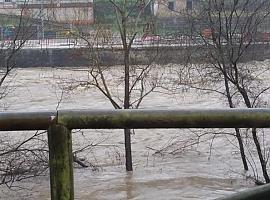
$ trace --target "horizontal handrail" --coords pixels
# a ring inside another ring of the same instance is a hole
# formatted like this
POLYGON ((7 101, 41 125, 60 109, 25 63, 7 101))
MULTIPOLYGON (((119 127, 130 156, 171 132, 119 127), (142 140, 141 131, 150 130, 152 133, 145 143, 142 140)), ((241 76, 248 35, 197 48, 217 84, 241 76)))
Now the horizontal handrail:
MULTIPOLYGON (((0 113, 0 131, 37 130, 48 130, 48 134, 50 173, 51 196, 52 200, 64 199, 70 200, 74 200, 73 172, 72 139, 71 129, 121 129, 130 128, 134 129, 153 128, 270 128, 270 109, 192 109, 170 110, 106 110, 66 110, 38 112, 4 112, 0 113)), ((270 192, 270 186, 266 185, 261 187, 242 192, 222 199, 226 200, 245 199, 245 200, 258 199, 268 199, 270 192)))
POLYGON ((236 193, 225 197, 219 198, 216 200, 269 200, 270 198, 270 184, 266 184, 266 185, 254 187, 254 188, 249 189, 239 192, 236 193))
POLYGON ((50 111, 47 111, 43 112, 4 112, 0 113, 0 131, 18 131, 23 130, 47 130, 48 128, 55 118, 57 114, 57 112, 50 111))
POLYGON ((170 110, 134 110, 68 110, 58 111, 58 116, 57 121, 62 124, 71 129, 118 129, 129 128, 136 129, 159 128, 236 128, 254 128, 252 127, 263 128, 270 127, 270 109, 192 109, 170 110))
POLYGON ((191 109, 169 110, 110 110, 101 109, 97 110, 62 110, 58 111, 32 112, 4 112, 0 113, 0 131, 36 130, 47 130, 52 123, 57 123, 65 125, 68 129, 117 129, 130 128, 134 129, 161 128, 256 128, 266 128, 270 127, 270 109, 191 109))

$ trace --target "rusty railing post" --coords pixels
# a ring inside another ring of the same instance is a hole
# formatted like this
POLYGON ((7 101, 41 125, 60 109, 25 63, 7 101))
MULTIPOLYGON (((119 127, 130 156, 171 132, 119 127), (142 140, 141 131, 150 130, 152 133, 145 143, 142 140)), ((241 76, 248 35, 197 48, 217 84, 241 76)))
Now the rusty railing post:
POLYGON ((74 200, 74 188, 73 167, 72 144, 71 130, 62 125, 58 124, 54 124, 49 127, 48 132, 49 155, 50 177, 51 200, 74 200))

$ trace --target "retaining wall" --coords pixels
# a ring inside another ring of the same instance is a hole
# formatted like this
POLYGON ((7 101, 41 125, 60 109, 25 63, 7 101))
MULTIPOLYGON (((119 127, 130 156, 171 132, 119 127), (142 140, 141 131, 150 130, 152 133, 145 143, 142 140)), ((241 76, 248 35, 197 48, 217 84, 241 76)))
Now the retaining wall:
MULTIPOLYGON (((116 65, 123 64, 123 59, 122 50, 119 48, 102 48, 89 50, 91 49, 85 47, 81 48, 59 48, 37 49, 22 49, 15 57, 16 66, 21 67, 65 67, 88 66, 94 64, 97 62, 102 65, 116 65)), ((159 64, 178 63, 180 64, 188 62, 198 63, 199 62, 206 62, 207 60, 208 49, 206 47, 192 46, 154 46, 148 47, 133 48, 131 54, 131 64, 148 64, 154 61, 154 62, 159 64)), ((243 62, 253 60, 264 60, 270 58, 270 44, 257 44, 250 47, 249 50, 242 59, 243 62)), ((0 62, 4 62, 2 58, 0 62)))

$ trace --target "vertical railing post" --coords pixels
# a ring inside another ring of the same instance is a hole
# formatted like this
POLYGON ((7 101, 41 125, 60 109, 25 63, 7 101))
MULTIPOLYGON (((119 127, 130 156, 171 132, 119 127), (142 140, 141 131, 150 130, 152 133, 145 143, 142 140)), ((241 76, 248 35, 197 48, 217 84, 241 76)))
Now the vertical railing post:
POLYGON ((51 200, 74 200, 74 195, 73 166, 72 143, 71 130, 62 125, 58 124, 54 124, 49 127, 48 132, 49 156, 50 178, 51 200))

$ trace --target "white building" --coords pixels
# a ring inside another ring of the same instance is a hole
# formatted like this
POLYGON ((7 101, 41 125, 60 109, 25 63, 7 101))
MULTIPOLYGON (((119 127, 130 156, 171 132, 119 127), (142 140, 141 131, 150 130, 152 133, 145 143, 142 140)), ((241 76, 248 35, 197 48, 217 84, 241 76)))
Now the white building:
POLYGON ((190 11, 195 9, 199 1, 197 0, 155 0, 155 15, 159 17, 169 17, 180 16, 178 15, 186 11, 190 11))
POLYGON ((20 15, 21 11, 23 15, 27 16, 31 16, 34 18, 42 18, 45 20, 51 20, 59 22, 65 22, 75 24, 90 24, 94 22, 93 13, 93 0, 25 0, 0 0, 0 13, 5 14, 20 15))

